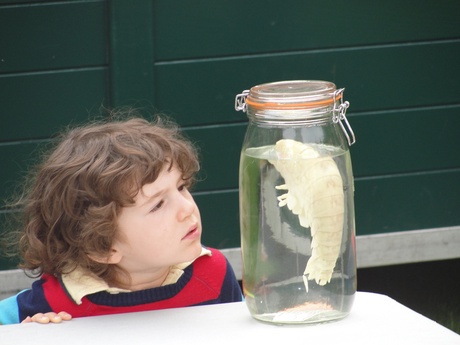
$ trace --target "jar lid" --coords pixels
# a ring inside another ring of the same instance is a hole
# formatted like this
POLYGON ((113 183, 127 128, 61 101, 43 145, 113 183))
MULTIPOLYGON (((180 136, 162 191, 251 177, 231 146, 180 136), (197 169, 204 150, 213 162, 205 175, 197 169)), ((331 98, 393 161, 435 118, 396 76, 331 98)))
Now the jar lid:
POLYGON ((344 88, 337 90, 334 83, 325 81, 305 80, 295 80, 293 81, 282 81, 263 84, 255 86, 248 90, 243 91, 243 93, 236 95, 235 102, 235 110, 246 112, 250 120, 264 123, 290 126, 299 124, 302 125, 316 125, 331 121, 339 124, 348 141, 351 146, 355 141, 355 137, 350 125, 345 115, 346 111, 349 106, 349 102, 343 100, 343 94, 344 88), (340 101, 338 105, 336 101, 340 101))
POLYGON ((310 80, 295 80, 293 81, 285 81, 262 84, 252 87, 249 92, 245 101, 248 106, 257 109, 271 109, 275 110, 288 109, 292 110, 299 109, 322 107, 330 106, 342 98, 342 92, 336 92, 336 86, 333 82, 310 80))

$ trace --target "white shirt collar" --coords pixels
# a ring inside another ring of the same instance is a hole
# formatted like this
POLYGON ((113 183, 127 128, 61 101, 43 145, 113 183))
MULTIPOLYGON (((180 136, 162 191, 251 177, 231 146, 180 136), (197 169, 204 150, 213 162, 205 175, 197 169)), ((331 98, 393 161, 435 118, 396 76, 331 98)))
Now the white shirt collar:
MULTIPOLYGON (((122 289, 109 286, 104 280, 91 273, 89 273, 81 268, 79 267, 68 274, 63 274, 61 277, 63 285, 75 303, 80 304, 82 303, 82 298, 87 295, 103 291, 113 294, 131 292, 131 290, 122 289)), ((162 284, 162 286, 176 283, 183 273, 185 268, 191 264, 197 259, 191 260, 193 261, 181 263, 171 267, 169 273, 162 284)), ((212 256, 212 254, 210 250, 203 248, 200 254, 197 258, 206 255, 212 256)))

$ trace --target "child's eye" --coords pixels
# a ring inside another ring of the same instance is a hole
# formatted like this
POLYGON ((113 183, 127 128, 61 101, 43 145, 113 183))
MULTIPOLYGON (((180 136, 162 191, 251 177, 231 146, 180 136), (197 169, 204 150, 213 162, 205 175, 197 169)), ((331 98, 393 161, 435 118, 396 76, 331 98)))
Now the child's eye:
POLYGON ((165 201, 161 201, 153 207, 150 212, 154 212, 160 209, 162 206, 164 202, 165 201))

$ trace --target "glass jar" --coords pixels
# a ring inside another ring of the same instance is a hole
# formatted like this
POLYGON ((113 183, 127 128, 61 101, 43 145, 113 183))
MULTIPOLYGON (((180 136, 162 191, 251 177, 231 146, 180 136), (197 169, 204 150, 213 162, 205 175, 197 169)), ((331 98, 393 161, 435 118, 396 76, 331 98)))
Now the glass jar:
POLYGON ((355 140, 354 134, 345 116, 349 103, 343 100, 343 89, 337 90, 333 83, 324 81, 304 81, 300 80, 269 83, 256 86, 236 96, 235 109, 247 113, 249 122, 241 153, 239 176, 241 243, 243 267, 243 289, 246 303, 251 314, 256 319, 270 323, 291 324, 317 323, 341 319, 350 313, 356 291, 356 265, 353 175, 349 147, 355 140))

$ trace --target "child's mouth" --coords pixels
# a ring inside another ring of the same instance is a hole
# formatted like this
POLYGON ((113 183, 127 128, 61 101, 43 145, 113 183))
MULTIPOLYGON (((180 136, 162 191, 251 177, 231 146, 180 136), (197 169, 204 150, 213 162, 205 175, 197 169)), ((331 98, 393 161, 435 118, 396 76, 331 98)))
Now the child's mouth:
POLYGON ((197 226, 196 226, 189 230, 189 232, 181 239, 184 240, 191 239, 195 239, 200 236, 200 233, 197 226))

